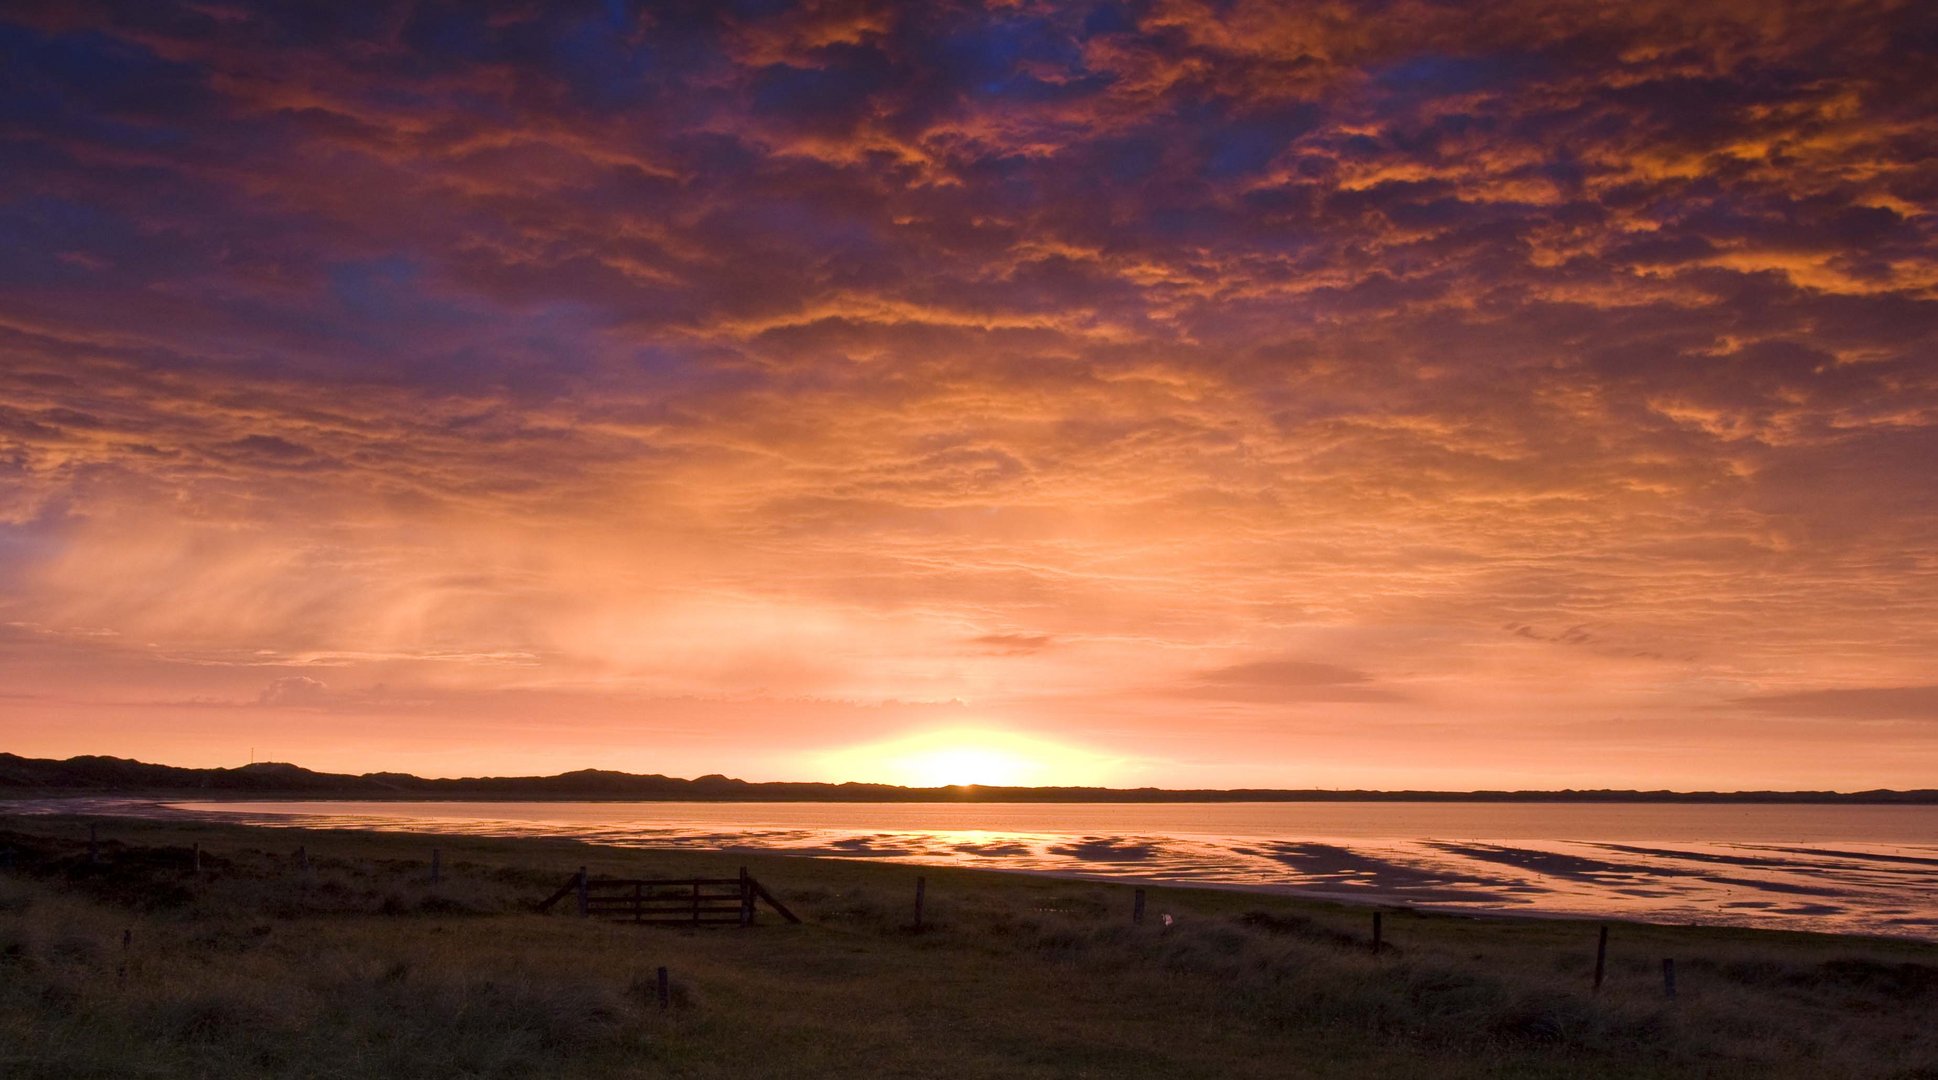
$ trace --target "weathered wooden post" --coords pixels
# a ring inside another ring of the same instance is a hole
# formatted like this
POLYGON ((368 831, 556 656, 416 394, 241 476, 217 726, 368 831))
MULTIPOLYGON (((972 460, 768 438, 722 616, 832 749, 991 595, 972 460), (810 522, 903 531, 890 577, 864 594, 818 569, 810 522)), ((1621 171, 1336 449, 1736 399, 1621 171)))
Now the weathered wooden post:
POLYGON ((1608 926, 1604 923, 1599 930, 1597 951, 1593 979, 1593 991, 1598 994, 1603 985, 1605 970, 1605 964, 1608 940, 1608 926))
POLYGON ((657 997, 659 1008, 666 1011, 670 1006, 670 984, 668 970, 666 966, 659 966, 657 970, 656 978, 657 986, 657 997))
POLYGON ((1677 999, 1677 992, 1674 961, 1670 958, 1663 958, 1662 966, 1665 994, 1667 998, 1672 1001, 1677 999))
POLYGON ((1141 924, 1144 918, 1146 903, 1145 889, 1139 888, 1134 891, 1132 918, 1133 924, 1141 924))
POLYGON ((199 842, 193 843, 192 852, 192 869, 198 873, 202 870, 202 853, 199 842))
POLYGON ((1380 953, 1382 948, 1382 912, 1374 911, 1372 918, 1372 952, 1376 955, 1380 953))
POLYGON ((924 906, 925 898, 925 877, 918 876, 916 881, 914 915, 914 929, 920 931, 923 927, 924 906))
POLYGON ((87 854, 87 861, 90 866, 98 863, 98 827, 90 824, 87 854))
POLYGON ((578 870, 577 881, 577 903, 579 915, 583 917, 589 915, 589 889, 587 868, 583 866, 578 870))
POLYGON ((430 871, 430 880, 433 885, 439 884, 441 880, 441 849, 434 847, 431 854, 430 871))
POLYGON ((750 878, 747 870, 744 866, 739 868, 740 925, 747 926, 752 924, 754 916, 754 899, 751 887, 750 878))
POLYGON ((303 873, 307 874, 310 868, 310 863, 307 853, 306 846, 299 846, 296 853, 299 868, 303 873))

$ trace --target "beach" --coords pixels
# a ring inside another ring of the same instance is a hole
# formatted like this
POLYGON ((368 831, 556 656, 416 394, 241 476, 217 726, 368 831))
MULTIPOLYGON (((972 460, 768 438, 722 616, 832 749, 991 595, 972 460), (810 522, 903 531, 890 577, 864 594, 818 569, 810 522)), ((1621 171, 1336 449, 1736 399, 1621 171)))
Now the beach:
POLYGON ((1938 939, 1938 806, 1394 804, 1213 803, 1130 806, 1106 804, 916 804, 158 799, 54 799, 15 804, 20 811, 92 812, 276 826, 572 839, 625 848, 752 851, 920 865, 1043 873, 1067 877, 1230 888, 1447 910, 1798 930, 1938 939))
POLYGON ((1918 1076, 1938 1062, 1929 1009, 1938 996, 1938 945, 1908 941, 1721 927, 1482 917, 1383 903, 1344 904, 1281 893, 1178 887, 739 850, 618 847, 566 838, 251 826, 202 820, 7 813, 0 821, 0 964, 0 1065, 9 1076, 158 1075, 243 1076, 1146 1076, 1918 1076), (578 917, 568 896, 544 916, 533 905, 572 883, 581 866, 590 880, 730 878, 743 869, 804 921, 795 926, 762 905, 753 926, 666 928, 578 917), (1609 928, 1603 986, 1596 988, 1598 934, 1609 928), (669 970, 665 1009, 656 991, 659 968, 669 970))

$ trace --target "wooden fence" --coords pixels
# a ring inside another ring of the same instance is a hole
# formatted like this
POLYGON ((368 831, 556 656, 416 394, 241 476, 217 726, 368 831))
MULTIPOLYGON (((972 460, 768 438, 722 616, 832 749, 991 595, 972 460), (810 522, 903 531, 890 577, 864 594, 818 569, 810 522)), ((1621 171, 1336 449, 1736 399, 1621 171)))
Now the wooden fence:
POLYGON ((594 879, 582 868, 558 890, 536 906, 543 913, 576 893, 578 914, 643 924, 672 925, 753 924, 757 900, 766 904, 792 924, 802 921, 742 868, 737 878, 647 879, 594 879))

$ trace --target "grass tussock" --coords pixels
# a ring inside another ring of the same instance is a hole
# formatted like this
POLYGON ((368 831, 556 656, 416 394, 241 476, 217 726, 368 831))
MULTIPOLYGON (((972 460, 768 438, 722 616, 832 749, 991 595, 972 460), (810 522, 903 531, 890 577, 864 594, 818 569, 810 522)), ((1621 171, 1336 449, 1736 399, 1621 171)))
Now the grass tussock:
POLYGON ((930 868, 921 932, 914 932, 913 868, 850 862, 601 849, 548 841, 444 840, 443 879, 432 883, 424 838, 116 822, 92 860, 74 823, 16 818, 0 833, 0 1077, 1046 1076, 1483 1076, 1938 1077, 1938 947, 1802 935, 1638 926, 1616 927, 1604 990, 1590 990, 1594 927, 1575 923, 1432 917, 1386 910, 1386 949, 1371 951, 1367 910, 1239 893, 1151 889, 1148 918, 1133 926, 1127 887, 930 868), (622 926, 530 911, 581 863, 606 876, 716 876, 743 861, 809 924, 697 930, 622 926), (1662 956, 1678 959, 1680 996, 1667 1000, 1658 973, 1662 956), (658 1003, 658 967, 671 971, 668 1009, 658 1003))

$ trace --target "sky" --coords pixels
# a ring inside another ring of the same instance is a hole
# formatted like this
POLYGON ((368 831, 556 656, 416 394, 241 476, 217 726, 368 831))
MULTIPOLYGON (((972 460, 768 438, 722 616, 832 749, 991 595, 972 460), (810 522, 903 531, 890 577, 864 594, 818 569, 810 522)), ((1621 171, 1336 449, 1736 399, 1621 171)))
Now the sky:
POLYGON ((1229 2, 384 4, 17 0, 0 18, 0 750, 40 757, 98 752, 200 767, 260 760, 443 776, 610 769, 765 779, 1275 787, 1873 788, 1938 784, 1938 10, 1920 2, 1229 2))

